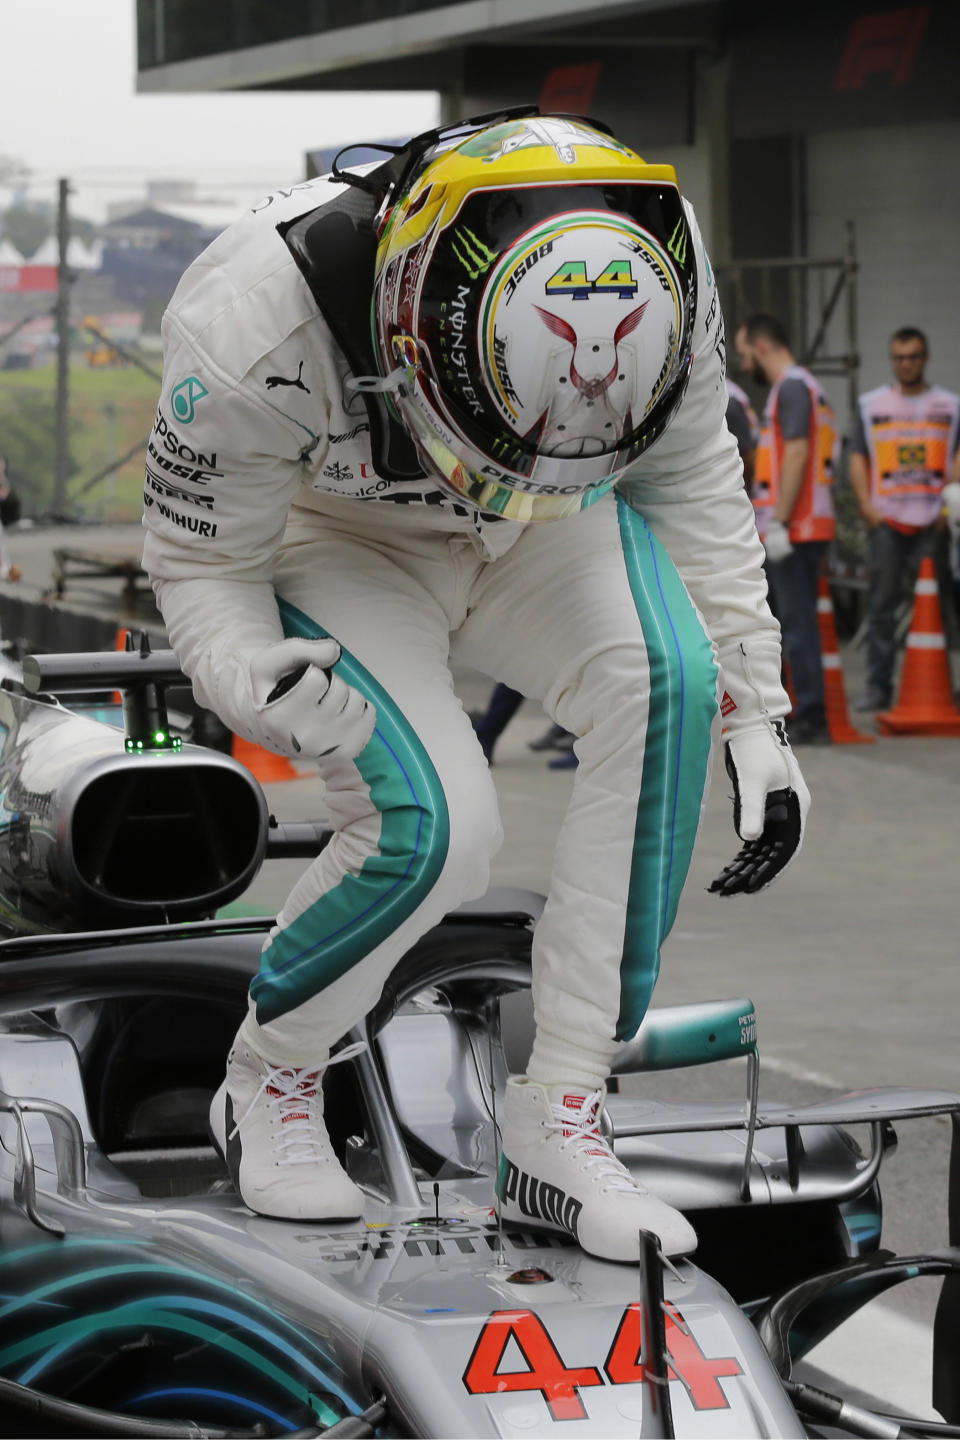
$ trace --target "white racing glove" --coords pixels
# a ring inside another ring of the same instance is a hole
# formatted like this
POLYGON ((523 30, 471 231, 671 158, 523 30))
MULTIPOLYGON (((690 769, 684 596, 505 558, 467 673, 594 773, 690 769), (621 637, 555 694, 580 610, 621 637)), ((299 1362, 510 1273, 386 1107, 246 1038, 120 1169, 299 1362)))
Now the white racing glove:
POLYGON ((726 895, 757 892, 777 877, 799 850, 811 798, 788 742, 782 717, 789 712, 790 702, 780 680, 780 644, 774 636, 766 633, 742 642, 731 641, 718 650, 725 689, 723 699, 725 765, 734 787, 734 827, 745 845, 708 888, 711 893, 726 895))
POLYGON ((960 529, 960 482, 952 481, 944 486, 941 496, 944 511, 947 517, 948 523, 953 528, 960 529))
POLYGON ((950 568, 955 580, 960 578, 960 482, 953 481, 944 486, 941 497, 949 536, 950 568))
POLYGON ((955 538, 960 537, 960 482, 953 481, 944 486, 941 496, 943 510, 951 536, 955 538))
POLYGON ((734 787, 734 827, 745 845, 708 888, 711 893, 726 895, 758 892, 777 878, 800 850, 811 797, 787 740, 783 720, 763 720, 729 737, 724 746, 726 768, 734 787))
POLYGON ((774 517, 768 521, 767 531, 763 541, 768 561, 775 563, 781 561, 792 553, 793 547, 789 535, 788 527, 774 517))
POLYGON ((271 645, 254 656, 249 666, 254 708, 266 743, 280 753, 318 759, 338 751, 347 759, 358 756, 372 736, 377 719, 374 706, 332 670, 342 653, 336 641, 326 638, 317 640, 289 639, 271 645))

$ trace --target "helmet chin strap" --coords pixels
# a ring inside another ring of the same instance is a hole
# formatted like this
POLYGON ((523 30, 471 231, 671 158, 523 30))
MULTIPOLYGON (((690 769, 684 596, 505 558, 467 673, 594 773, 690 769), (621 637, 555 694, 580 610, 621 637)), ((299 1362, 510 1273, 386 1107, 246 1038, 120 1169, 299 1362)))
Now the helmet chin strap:
POLYGON ((363 392, 384 392, 401 393, 407 377, 407 371, 401 366, 392 371, 385 377, 373 375, 348 375, 344 380, 345 387, 351 390, 363 392))

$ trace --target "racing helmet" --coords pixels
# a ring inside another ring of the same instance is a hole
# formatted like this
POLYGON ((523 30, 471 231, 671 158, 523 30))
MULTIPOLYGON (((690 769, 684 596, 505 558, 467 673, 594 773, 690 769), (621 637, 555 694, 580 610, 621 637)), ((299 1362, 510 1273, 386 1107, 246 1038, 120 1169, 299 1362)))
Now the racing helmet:
POLYGON ((689 376, 697 284, 693 246, 673 166, 647 164, 595 121, 525 112, 479 128, 431 132, 388 194, 380 215, 372 322, 377 362, 397 415, 442 488, 486 513, 525 522, 568 517, 596 501, 665 430, 682 400, 689 376))

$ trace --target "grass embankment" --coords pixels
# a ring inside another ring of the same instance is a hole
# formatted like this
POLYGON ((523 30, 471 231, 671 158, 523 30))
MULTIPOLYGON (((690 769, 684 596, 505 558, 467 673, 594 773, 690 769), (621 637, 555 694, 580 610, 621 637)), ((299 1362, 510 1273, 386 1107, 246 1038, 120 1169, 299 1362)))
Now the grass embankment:
MULTIPOLYGON (((71 363, 68 390, 69 398, 71 471, 67 489, 67 512, 79 518, 110 523, 136 522, 141 515, 145 445, 153 420, 161 384, 136 366, 91 368, 80 357, 71 363), (87 482, 142 441, 144 445, 124 465, 86 491, 87 482)), ((0 371, 0 453, 6 453, 27 515, 40 515, 49 510, 52 501, 55 464, 54 423, 57 373, 53 362, 27 371, 0 371)), ((150 362, 159 371, 160 362, 150 362)))

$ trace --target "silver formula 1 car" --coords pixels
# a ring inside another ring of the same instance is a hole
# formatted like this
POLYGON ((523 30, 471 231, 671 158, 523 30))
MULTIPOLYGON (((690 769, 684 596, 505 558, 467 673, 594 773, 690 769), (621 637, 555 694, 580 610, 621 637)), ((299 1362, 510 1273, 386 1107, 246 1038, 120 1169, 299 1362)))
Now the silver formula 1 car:
POLYGON ((364 1048, 325 1076, 332 1141, 368 1200, 362 1223, 302 1224, 261 1218, 243 1206, 207 1136, 207 1114, 270 920, 218 920, 217 912, 247 888, 265 856, 311 856, 326 839, 322 824, 278 824, 251 774, 229 757, 182 741, 168 726, 165 688, 183 680, 169 651, 151 654, 145 642, 128 654, 28 657, 0 686, 0 1345, 0 1434, 22 1436, 762 1436, 935 1434, 936 1425, 883 1416, 792 1379, 795 1361, 873 1296, 915 1274, 946 1275, 934 1332, 934 1399, 949 1434, 960 1434, 960 1250, 900 1258, 882 1249, 878 1173, 898 1120, 949 1112, 955 1127, 950 1241, 960 1240, 960 1095, 915 1089, 870 1090, 799 1108, 760 1100, 756 1015, 748 997, 653 1010, 621 1056, 607 1110, 618 1156, 695 1222, 700 1244, 694 1258, 671 1264, 645 1235, 639 1268, 592 1259, 556 1227, 543 1196, 529 1197, 529 1225, 498 1225, 493 1206, 498 1111, 507 1074, 523 1066, 531 1039, 530 940, 542 900, 524 891, 496 891, 446 917, 398 965, 375 1012, 342 1042, 364 1048), (666 1103, 634 1094, 629 1076, 713 1063, 734 1099, 666 1103), (125 694, 121 713, 89 710, 116 689, 125 694))

